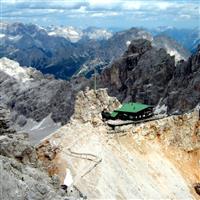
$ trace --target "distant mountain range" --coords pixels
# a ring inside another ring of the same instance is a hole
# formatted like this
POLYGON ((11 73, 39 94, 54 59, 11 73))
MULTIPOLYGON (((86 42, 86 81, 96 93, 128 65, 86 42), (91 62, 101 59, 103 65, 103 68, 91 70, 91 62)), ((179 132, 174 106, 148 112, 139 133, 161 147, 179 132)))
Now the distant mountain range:
POLYGON ((59 36, 63 37, 72 42, 77 42, 82 39, 86 39, 86 40, 90 39, 97 40, 101 40, 105 39, 106 40, 112 37, 113 33, 105 29, 93 27, 89 27, 86 29, 81 30, 81 29, 70 26, 69 27, 59 26, 61 27, 54 26, 50 26, 46 28, 48 35, 53 36, 59 36))
POLYGON ((195 52, 200 41, 200 28, 198 27, 191 29, 178 29, 174 27, 167 27, 163 26, 165 27, 159 27, 155 29, 150 30, 150 32, 154 35, 161 35, 170 37, 175 40, 185 48, 191 52, 195 52))
POLYGON ((15 23, 11 24, 1 23, 1 29, 0 39, 1 43, 0 50, 0 58, 5 56, 20 63, 21 66, 31 66, 45 74, 52 74, 57 78, 66 79, 70 79, 71 77, 83 74, 87 77, 91 77, 94 72, 94 67, 100 72, 115 59, 122 55, 132 40, 141 38, 151 40, 156 48, 165 48, 170 55, 175 55, 176 62, 181 59, 187 60, 190 54, 188 51, 171 38, 164 36, 156 36, 154 37, 148 32, 143 29, 136 28, 132 28, 128 30, 113 33, 104 29, 92 27, 83 30, 72 27, 52 27, 43 28, 36 25, 30 24, 15 23))

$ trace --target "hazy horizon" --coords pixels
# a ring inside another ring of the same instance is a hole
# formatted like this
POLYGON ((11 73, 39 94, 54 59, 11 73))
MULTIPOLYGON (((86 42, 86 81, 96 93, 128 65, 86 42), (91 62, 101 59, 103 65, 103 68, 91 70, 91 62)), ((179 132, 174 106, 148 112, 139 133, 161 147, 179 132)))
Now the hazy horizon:
POLYGON ((199 29, 199 27, 198 26, 190 27, 181 27, 169 26, 165 26, 149 27, 138 26, 122 27, 112 27, 94 26, 88 26, 84 27, 67 24, 57 24, 41 25, 37 23, 32 22, 14 21, 0 21, 3 23, 12 24, 17 23, 21 23, 26 25, 31 24, 42 27, 42 28, 53 27, 71 27, 76 28, 82 30, 84 30, 90 28, 96 28, 110 30, 108 31, 115 32, 128 30, 134 28, 143 29, 149 31, 159 30, 172 29, 183 30, 187 30, 189 31, 195 29, 199 29))

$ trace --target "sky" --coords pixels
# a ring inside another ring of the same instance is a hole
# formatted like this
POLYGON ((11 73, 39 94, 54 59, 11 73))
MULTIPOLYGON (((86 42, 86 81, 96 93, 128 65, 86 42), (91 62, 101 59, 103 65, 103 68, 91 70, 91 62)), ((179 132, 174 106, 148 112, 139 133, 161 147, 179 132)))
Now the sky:
POLYGON ((200 0, 135 0, 137 1, 129 0, 54 0, 0 0, 1 21, 32 23, 44 26, 55 25, 75 26, 76 27, 85 28, 91 26, 110 28, 117 28, 121 29, 125 28, 136 27, 154 28, 160 26, 171 26, 179 28, 187 28, 200 27, 200 0))

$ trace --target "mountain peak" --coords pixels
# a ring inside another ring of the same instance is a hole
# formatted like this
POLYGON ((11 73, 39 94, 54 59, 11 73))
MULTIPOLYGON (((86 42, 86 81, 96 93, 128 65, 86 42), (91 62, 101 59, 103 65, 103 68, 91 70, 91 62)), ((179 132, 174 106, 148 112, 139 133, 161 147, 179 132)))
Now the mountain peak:
POLYGON ((129 52, 142 54, 151 49, 152 48, 151 43, 151 42, 145 39, 139 39, 137 40, 133 40, 129 46, 128 51, 129 52))

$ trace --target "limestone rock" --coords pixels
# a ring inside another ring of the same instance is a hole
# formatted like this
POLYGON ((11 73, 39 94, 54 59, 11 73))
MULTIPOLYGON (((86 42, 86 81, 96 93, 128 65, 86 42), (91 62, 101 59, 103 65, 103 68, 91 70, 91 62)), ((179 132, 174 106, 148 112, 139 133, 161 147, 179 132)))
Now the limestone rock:
POLYGON ((64 190, 62 195, 62 189, 58 189, 56 190, 51 184, 51 179, 45 173, 40 171, 39 169, 26 166, 19 162, 13 159, 8 158, 0 155, 1 180, 2 194, 1 198, 6 200, 13 199, 19 200, 24 199, 40 200, 44 199, 51 200, 57 199, 59 200, 63 200, 65 199, 64 194, 64 190))
POLYGON ((27 136, 25 134, 25 136, 21 134, 20 135, 16 134, 12 134, 14 135, 2 136, 0 138, 0 155, 6 156, 7 157, 14 158, 20 161, 25 164, 29 164, 36 165, 37 161, 36 153, 35 150, 30 144, 27 140, 27 136))
POLYGON ((108 96, 106 89, 101 89, 94 91, 95 90, 83 91, 79 92, 76 99, 75 103, 74 114, 72 117, 74 119, 79 120, 82 122, 92 122, 97 125, 98 124, 102 123, 101 116, 101 110, 102 112, 105 107, 108 111, 112 111, 115 109, 120 106, 120 102, 116 98, 108 96))
POLYGON ((0 58, 0 89, 1 103, 9 108, 11 112, 11 120, 15 123, 20 124, 18 125, 23 126, 27 123, 27 118, 31 118, 38 122, 42 120, 50 114, 54 122, 66 123, 69 119, 73 113, 73 107, 75 94, 82 88, 84 88, 84 85, 88 82, 83 78, 77 78, 69 82, 62 80, 56 80, 55 78, 51 78, 50 79, 48 75, 44 75, 40 72, 32 68, 28 67, 24 67, 20 66, 18 62, 5 58, 0 58), (12 74, 8 73, 12 70, 12 74))
POLYGON ((200 126, 199 115, 198 111, 193 112, 178 116, 174 116, 166 117, 166 118, 154 121, 148 122, 144 124, 138 125, 134 128, 134 132, 141 134, 145 137, 149 139, 154 139, 158 137, 163 139, 165 144, 170 146, 175 146, 188 152, 198 150, 200 149, 200 134, 199 136, 200 126))

